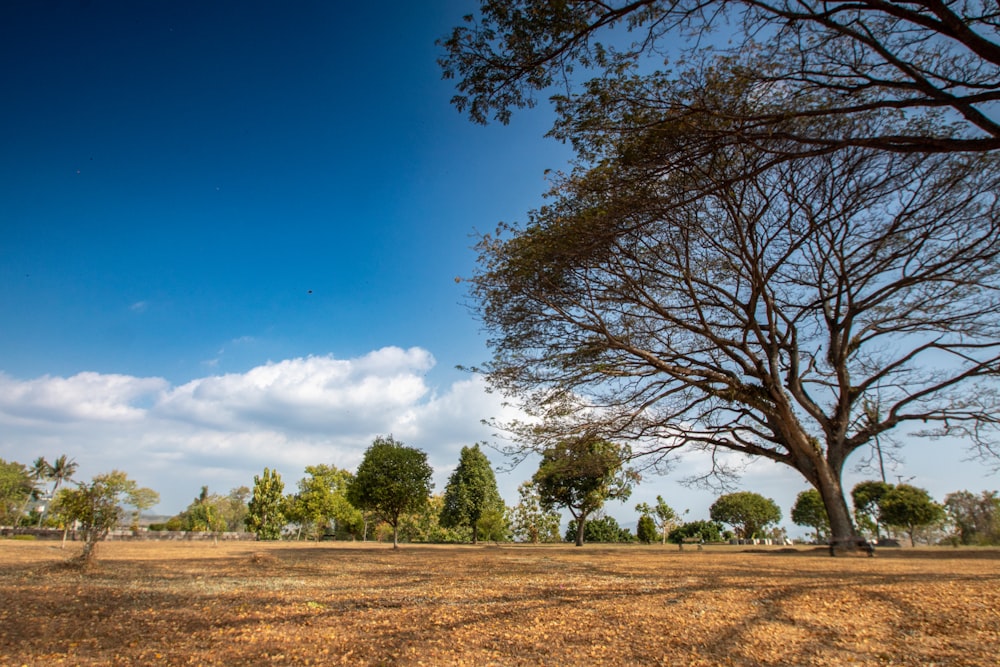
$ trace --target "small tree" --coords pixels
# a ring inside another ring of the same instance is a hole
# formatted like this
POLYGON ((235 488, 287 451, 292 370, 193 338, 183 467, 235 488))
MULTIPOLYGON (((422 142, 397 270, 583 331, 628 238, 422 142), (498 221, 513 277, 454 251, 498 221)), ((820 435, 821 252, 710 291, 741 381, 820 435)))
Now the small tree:
POLYGON ((511 522, 505 507, 503 511, 495 508, 487 510, 482 514, 477 523, 478 532, 482 539, 494 542, 507 542, 512 539, 511 522))
POLYGON ((542 542, 555 542, 560 540, 559 533, 561 518, 557 511, 542 508, 537 486, 530 480, 521 484, 518 488, 520 502, 511 510, 511 524, 515 540, 536 544, 542 542))
POLYGON ((362 523, 360 512, 347 501, 346 494, 347 488, 353 476, 350 472, 330 465, 321 464, 304 468, 308 476, 299 481, 299 491, 293 502, 297 512, 296 520, 307 529, 307 533, 316 540, 320 540, 332 522, 335 531, 340 530, 354 531, 362 523))
POLYGON ((446 527, 441 524, 440 518, 444 505, 444 494, 432 494, 428 498, 426 503, 414 512, 403 513, 400 517, 398 529, 399 541, 415 543, 462 543, 471 541, 471 529, 467 526, 446 527))
POLYGON ((699 538, 705 542, 717 542, 723 540, 723 526, 719 523, 700 520, 685 523, 671 530, 668 537, 669 541, 673 543, 682 544, 685 538, 699 538))
POLYGON ((75 489, 63 488, 54 502, 54 512, 66 522, 78 522, 84 535, 84 548, 79 560, 84 567, 90 566, 96 557, 98 543, 104 540, 110 531, 119 525, 127 515, 126 508, 145 505, 152 506, 158 499, 156 492, 146 488, 141 488, 122 471, 115 471, 95 476, 89 484, 79 483, 75 489))
POLYGON ((792 521, 797 525, 815 528, 815 538, 817 543, 821 543, 829 531, 829 519, 822 499, 818 491, 814 489, 809 489, 799 493, 791 513, 792 521))
POLYGON ((623 448, 604 440, 585 436, 577 439, 561 441, 544 453, 538 470, 533 479, 538 488, 542 508, 548 510, 558 507, 565 507, 574 518, 576 529, 576 546, 582 546, 585 539, 585 529, 588 516, 600 509, 607 500, 626 499, 631 493, 632 483, 638 479, 638 475, 622 466, 627 453, 623 448))
POLYGON ((781 519, 781 511, 774 501, 752 492, 739 492, 720 496, 710 508, 710 516, 713 520, 732 525, 738 536, 743 539, 752 539, 761 531, 769 525, 778 523, 781 519))
POLYGON ((265 468, 262 476, 255 476, 251 499, 249 503, 246 523, 248 530, 257 534, 259 540, 276 540, 280 538, 282 529, 285 523, 285 518, 283 510, 283 496, 284 484, 278 472, 265 468))
MULTIPOLYGON (((584 541, 599 543, 628 543, 633 542, 635 538, 628 529, 622 529, 614 518, 607 515, 593 517, 586 522, 584 541)), ((578 535, 577 522, 573 519, 569 523, 565 537, 565 541, 570 542, 575 541, 578 535)))
POLYGON ((852 500, 854 507, 855 520, 857 521, 859 528, 873 534, 876 540, 880 540, 879 506, 882 499, 893 487, 883 481, 868 480, 856 484, 851 491, 852 500))
POLYGON ((645 503, 641 503, 636 506, 636 511, 645 516, 650 516, 654 521, 662 538, 662 543, 666 544, 669 532, 676 525, 677 519, 677 513, 666 503, 662 497, 658 495, 656 499, 658 503, 652 507, 645 503))
POLYGON ((495 476, 489 460, 477 444, 472 447, 462 447, 459 464, 449 479, 444 495, 444 505, 440 517, 440 524, 445 527, 468 527, 471 531, 473 545, 479 541, 479 521, 488 512, 499 512, 502 517, 504 504, 497 488, 495 476))
POLYGON ((955 541, 965 545, 977 544, 982 545, 991 545, 1000 544, 1000 499, 996 491, 983 491, 979 497, 968 491, 958 491, 945 496, 944 508, 955 530, 955 541))
POLYGON ((15 526, 20 522, 25 504, 30 499, 34 486, 30 474, 24 465, 16 462, 6 462, 0 457, 0 525, 5 525, 15 526))
POLYGON ((386 437, 378 436, 367 450, 354 478, 347 487, 347 499, 354 506, 362 510, 371 510, 393 528, 393 548, 398 549, 398 530, 401 514, 420 510, 427 502, 433 485, 431 481, 432 469, 428 464, 426 452, 405 446, 390 436, 386 437))
POLYGON ((944 508, 932 500, 926 490, 905 484, 901 484, 894 487, 884 495, 880 503, 880 521, 891 526, 896 526, 906 530, 912 547, 915 543, 915 534, 918 527, 928 526, 941 521, 944 517, 944 508))
POLYGON ((649 544, 658 539, 659 535, 656 524, 652 517, 648 514, 642 514, 638 520, 636 534, 638 540, 644 544, 649 544))

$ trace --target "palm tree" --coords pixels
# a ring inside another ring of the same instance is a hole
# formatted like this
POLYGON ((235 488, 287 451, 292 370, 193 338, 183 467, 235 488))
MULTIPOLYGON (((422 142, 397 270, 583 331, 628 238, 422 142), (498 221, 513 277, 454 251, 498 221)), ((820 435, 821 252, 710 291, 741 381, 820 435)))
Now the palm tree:
POLYGON ((33 500, 38 501, 44 494, 44 490, 39 489, 40 484, 48 481, 51 467, 44 457, 38 457, 28 469, 28 476, 32 486, 31 491, 22 506, 21 515, 25 514, 29 501, 33 500))
MULTIPOLYGON (((57 458, 52 464, 48 464, 48 472, 47 479, 53 482, 53 486, 50 496, 50 500, 55 498, 57 492, 62 483, 69 481, 79 466, 74 459, 68 459, 65 454, 57 458)), ((48 504, 39 519, 39 526, 48 510, 48 504)))
POLYGON ((60 455, 49 467, 49 479, 53 481, 54 485, 51 493, 54 496, 61 484, 70 480, 77 469, 78 465, 74 459, 68 459, 66 455, 60 455))

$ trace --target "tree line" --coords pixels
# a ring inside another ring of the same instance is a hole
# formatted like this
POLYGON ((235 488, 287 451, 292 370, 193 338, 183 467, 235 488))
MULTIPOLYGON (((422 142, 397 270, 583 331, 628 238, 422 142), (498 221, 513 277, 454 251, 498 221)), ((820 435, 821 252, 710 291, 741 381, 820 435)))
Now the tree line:
MULTIPOLYGON (((253 479, 253 487, 234 488, 226 495, 212 494, 205 485, 184 511, 149 529, 219 532, 249 530, 262 540, 293 539, 391 540, 394 548, 401 542, 477 543, 481 540, 531 542, 609 542, 674 543, 785 538, 780 507, 771 499, 750 491, 723 494, 710 506, 709 519, 686 521, 658 495, 654 506, 643 502, 634 507, 638 515, 635 534, 601 511, 607 500, 626 500, 640 475, 624 466, 626 451, 609 443, 590 439, 567 442, 545 455, 533 477, 520 485, 518 504, 508 508, 499 494, 492 466, 478 444, 461 449, 459 462, 442 493, 434 494, 426 453, 389 437, 376 437, 355 473, 326 464, 308 466, 295 491, 286 495, 280 474, 267 468, 253 479), (561 508, 572 516, 564 536, 560 536, 561 508)), ((0 460, 0 524, 68 528, 76 524, 84 534, 83 562, 91 562, 99 542, 113 529, 127 525, 137 529, 140 513, 159 501, 157 492, 139 486, 120 471, 97 475, 88 483, 71 481, 78 464, 62 455, 51 464, 41 457, 30 466, 0 460)), ((980 545, 1000 545, 1000 498, 996 491, 950 493, 938 504, 925 490, 909 485, 865 480, 851 489, 855 523, 871 541, 904 534, 911 542, 980 545)), ((790 511, 794 524, 811 528, 818 543, 831 539, 830 522, 822 499, 814 488, 800 493, 790 511)))

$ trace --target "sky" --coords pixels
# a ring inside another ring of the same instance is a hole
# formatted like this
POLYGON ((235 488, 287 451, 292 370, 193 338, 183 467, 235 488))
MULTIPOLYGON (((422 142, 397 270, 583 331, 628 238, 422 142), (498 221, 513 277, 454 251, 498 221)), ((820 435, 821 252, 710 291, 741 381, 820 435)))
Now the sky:
MULTIPOLYGON (((490 354, 462 281, 475 271, 475 238, 502 221, 519 221, 544 201, 545 172, 567 167, 569 148, 543 136, 552 121, 546 106, 516 115, 509 126, 475 126, 449 105, 454 83, 441 79, 436 41, 478 6, 471 0, 378 3, 149 0, 7 0, 0 4, 0 406, 0 459, 22 462, 67 455, 78 462, 77 480, 117 468, 161 494, 158 514, 181 512, 205 485, 218 494, 251 482, 266 467, 279 470, 290 492, 308 465, 327 463, 354 470, 374 436, 387 434, 427 452, 441 493, 464 445, 499 442, 481 420, 515 415, 477 376, 456 368, 484 362, 490 354)), ((939 500, 950 491, 996 489, 996 474, 965 457, 961 444, 906 441, 902 461, 889 475, 925 487, 939 500)), ((634 505, 660 496, 689 519, 707 519, 714 492, 685 487, 679 481, 700 471, 703 461, 688 455, 666 476, 647 476, 630 499, 607 510, 634 531, 634 505)), ((792 534, 806 534, 786 520, 796 494, 807 486, 795 472, 755 462, 740 486, 776 499, 792 534)), ((487 447, 507 503, 517 503, 517 486, 534 472, 530 461, 512 470, 500 454, 487 447)), ((851 470, 847 484, 873 476, 851 470)))

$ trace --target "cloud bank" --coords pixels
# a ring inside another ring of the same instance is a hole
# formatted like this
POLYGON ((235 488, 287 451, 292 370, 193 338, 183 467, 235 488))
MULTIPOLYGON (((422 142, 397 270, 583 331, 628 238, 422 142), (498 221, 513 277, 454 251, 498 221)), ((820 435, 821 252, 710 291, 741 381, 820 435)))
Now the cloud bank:
POLYGON ((251 481, 265 466, 280 471, 290 491, 307 465, 326 463, 354 470, 376 435, 391 434, 406 444, 424 449, 436 471, 436 490, 441 491, 462 447, 491 437, 480 420, 505 413, 499 398, 486 392, 482 378, 471 376, 440 390, 427 384, 426 375, 435 366, 435 358, 426 349, 387 347, 353 359, 317 356, 270 362, 242 373, 201 377, 175 387, 163 379, 85 372, 66 378, 45 376, 25 381, 0 373, 0 458, 28 463, 40 455, 51 459, 64 453, 80 463, 79 479, 118 468, 161 494, 160 512, 174 513, 184 508, 204 484, 220 494, 251 481))

